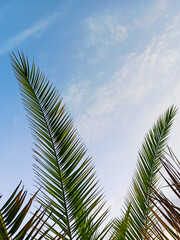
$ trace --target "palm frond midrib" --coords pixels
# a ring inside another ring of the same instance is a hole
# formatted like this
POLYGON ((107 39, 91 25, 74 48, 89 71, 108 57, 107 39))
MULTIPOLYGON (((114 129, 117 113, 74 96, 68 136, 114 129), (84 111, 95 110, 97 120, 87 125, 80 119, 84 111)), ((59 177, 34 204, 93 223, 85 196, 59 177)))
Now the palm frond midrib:
POLYGON ((53 136, 52 132, 53 132, 49 123, 48 113, 47 115, 46 110, 43 106, 42 102, 43 102, 37 95, 35 89, 33 89, 30 81, 28 77, 27 78, 28 82, 29 82, 32 89, 36 97, 40 107, 42 115, 43 115, 45 123, 46 123, 47 128, 50 139, 51 139, 52 147, 54 150, 54 155, 56 160, 58 172, 59 178, 61 184, 60 188, 61 186, 64 201, 64 205, 67 221, 69 237, 70 237, 70 240, 72 240, 71 231, 70 222, 67 207, 67 202, 65 190, 64 184, 62 180, 62 172, 60 168, 59 162, 58 155, 56 148, 56 141, 53 136))
MULTIPOLYGON (((148 214, 150 211, 149 206, 151 201, 150 200, 150 196, 152 193, 152 181, 153 177, 154 173, 153 175, 155 168, 154 170, 155 161, 154 162, 153 160, 150 174, 150 176, 148 184, 147 194, 147 198, 145 202, 145 209, 144 218, 145 216, 144 222, 145 230, 145 234, 143 238, 144 238, 145 240, 148 229, 148 221, 150 220, 148 216, 148 214)), ((154 156, 154 157, 156 161, 156 158, 160 159, 161 156, 159 156, 160 144, 163 138, 165 130, 166 129, 168 125, 166 121, 166 124, 165 124, 163 129, 158 137, 157 145, 156 146, 154 156)))
POLYGON ((128 239, 134 239, 133 236, 137 239, 146 239, 143 234, 146 232, 148 223, 151 224, 148 218, 151 214, 147 207, 150 204, 149 197, 151 195, 151 191, 149 187, 153 185, 153 186, 158 188, 158 180, 157 175, 161 165, 159 158, 163 155, 166 144, 168 138, 168 134, 172 124, 173 119, 177 110, 173 105, 172 107, 167 110, 166 114, 162 115, 157 122, 145 137, 141 152, 139 150, 139 156, 138 160, 137 169, 134 173, 133 181, 127 196, 127 200, 132 203, 130 214, 131 224, 127 229, 128 239))

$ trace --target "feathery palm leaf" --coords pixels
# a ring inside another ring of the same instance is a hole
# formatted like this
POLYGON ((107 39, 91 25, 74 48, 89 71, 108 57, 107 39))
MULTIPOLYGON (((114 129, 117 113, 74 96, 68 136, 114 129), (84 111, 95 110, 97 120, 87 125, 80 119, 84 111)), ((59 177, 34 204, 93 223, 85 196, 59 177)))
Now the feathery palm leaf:
POLYGON ((34 165, 34 171, 36 175, 36 181, 38 188, 41 187, 41 194, 38 198, 39 202, 52 213, 51 218, 54 222, 58 222, 59 228, 57 231, 54 227, 52 230, 55 235, 59 229, 67 235, 65 239, 102 239, 107 230, 107 227, 99 235, 97 231, 99 227, 105 219, 109 210, 101 211, 104 206, 104 196, 102 192, 99 188, 91 158, 86 157, 86 148, 82 143, 73 124, 72 120, 62 104, 62 99, 59 100, 59 96, 56 90, 45 77, 41 72, 39 68, 35 69, 35 64, 29 65, 28 60, 23 54, 19 54, 19 59, 12 53, 11 61, 15 75, 18 80, 25 108, 27 111, 30 124, 35 141, 34 157, 36 161, 34 165))
MULTIPOLYGON (((152 226, 148 228, 150 232, 153 228, 155 230, 154 232, 154 236, 159 237, 160 235, 161 239, 168 239, 165 234, 165 231, 169 233, 173 238, 174 239, 179 240, 180 238, 180 207, 177 206, 172 202, 160 191, 160 192, 152 188, 152 193, 153 193, 150 197, 150 201, 158 208, 161 214, 162 215, 157 215, 151 208, 150 210, 155 217, 155 221, 152 221, 152 226)), ((160 159, 163 166, 166 171, 167 175, 167 177, 164 173, 163 175, 161 174, 164 180, 167 185, 171 190, 171 191, 177 199, 178 200, 180 200, 180 163, 171 149, 168 146, 168 152, 160 159)))
POLYGON ((129 217, 131 205, 129 204, 127 207, 127 208, 126 212, 123 212, 123 217, 121 218, 116 218, 113 223, 113 228, 111 234, 110 239, 117 240, 122 240, 126 239, 127 230, 130 223, 130 219, 129 217))
MULTIPOLYGON (((166 146, 169 133, 174 117, 176 113, 176 108, 172 106, 161 116, 153 127, 145 137, 141 150, 138 157, 137 168, 135 172, 131 186, 126 199, 131 205, 129 215, 129 223, 127 227, 126 231, 124 231, 124 238, 129 240, 134 239, 145 239, 149 234, 148 230, 150 225, 152 224, 151 221, 153 217, 152 213, 149 208, 154 209, 154 204, 150 201, 150 197, 152 194, 152 187, 157 190, 158 186, 158 173, 161 166, 160 159, 163 155, 165 147, 166 146)), ((117 237, 117 228, 114 234, 114 239, 122 239, 117 237)), ((126 216, 126 212, 125 210, 124 216, 126 216)), ((129 211, 129 209, 126 210, 129 211)), ((118 230, 121 231, 121 229, 118 230)))
MULTIPOLYGON (((17 240, 32 240, 36 239, 38 240, 42 239, 37 237, 40 232, 41 232, 42 226, 41 222, 45 214, 45 211, 40 212, 40 209, 37 210, 26 223, 23 227, 21 227, 25 218, 27 215, 32 204, 32 202, 35 197, 37 193, 33 195, 27 204, 23 207, 23 204, 25 200, 28 192, 23 190, 23 187, 19 190, 21 183, 16 187, 16 188, 12 194, 2 207, 1 209, 0 207, 0 239, 4 240, 8 240, 12 239, 17 240)), ((45 237, 48 233, 49 229, 47 229, 47 232, 41 234, 41 237, 45 237)), ((47 218, 44 222, 48 221, 48 216, 47 218)))

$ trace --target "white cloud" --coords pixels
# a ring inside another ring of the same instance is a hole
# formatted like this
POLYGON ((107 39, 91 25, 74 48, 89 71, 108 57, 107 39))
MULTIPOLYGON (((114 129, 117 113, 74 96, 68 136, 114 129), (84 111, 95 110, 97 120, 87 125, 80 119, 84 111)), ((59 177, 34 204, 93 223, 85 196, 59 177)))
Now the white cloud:
POLYGON ((59 15, 59 13, 54 13, 53 15, 46 18, 44 18, 37 22, 33 25, 27 29, 12 37, 6 41, 2 45, 0 48, 0 55, 1 55, 9 51, 14 47, 20 43, 24 41, 28 38, 36 34, 42 33, 45 29, 55 21, 59 15))
POLYGON ((148 7, 148 12, 144 14, 141 18, 136 21, 137 26, 145 28, 153 24, 157 21, 163 16, 163 17, 167 17, 168 16, 168 12, 169 0, 156 0, 154 6, 149 9, 148 7))
MULTIPOLYGON (((162 33, 153 38, 148 46, 140 53, 132 52, 124 59, 124 64, 120 63, 113 75, 107 81, 106 70, 102 72, 104 80, 101 86, 95 82, 91 88, 83 89, 83 96, 80 91, 81 98, 79 98, 77 106, 80 108, 85 104, 86 108, 79 110, 79 115, 76 119, 76 124, 83 139, 92 149, 96 149, 93 154, 97 159, 97 168, 104 182, 109 200, 108 204, 113 204, 114 206, 112 210, 113 216, 117 216, 117 210, 122 204, 127 187, 130 183, 133 170, 135 165, 138 148, 140 147, 145 134, 160 114, 173 104, 180 106, 180 18, 179 14, 169 24, 162 33), (119 183, 118 191, 112 187, 114 182, 119 183), (88 103, 87 97, 90 99, 88 103)), ((180 118, 178 114, 171 135, 171 140, 170 145, 178 156, 180 156, 179 146, 180 118)), ((111 69, 111 64, 106 67, 111 69)), ((71 99, 75 93, 72 92, 71 99)))
POLYGON ((102 15, 95 17, 90 17, 85 20, 85 24, 87 29, 86 36, 85 40, 88 47, 97 46, 105 46, 103 47, 115 46, 126 39, 127 35, 127 30, 125 26, 121 24, 117 16, 108 14, 102 14, 102 15))
MULTIPOLYGON (((78 117, 78 126, 83 137, 86 141, 91 142, 99 140, 116 125, 120 121, 125 123, 128 117, 128 111, 133 108, 138 110, 142 109, 144 117, 143 123, 147 122, 151 125, 161 112, 173 103, 180 105, 179 89, 180 69, 180 21, 180 16, 176 16, 171 24, 166 29, 163 34, 156 36, 145 50, 139 54, 130 54, 125 60, 125 64, 111 77, 109 81, 104 83, 101 87, 96 88, 95 92, 92 92, 92 100, 86 111, 78 117), (146 117, 149 111, 153 113, 148 119, 146 117), (124 109, 126 109, 127 113, 124 115, 124 109)), ((134 116, 136 120, 139 116, 134 116)), ((140 118, 139 121, 143 121, 140 118)))
POLYGON ((111 52, 112 48, 115 48, 128 38, 128 31, 126 26, 122 22, 120 14, 115 10, 110 11, 106 11, 97 12, 87 18, 83 19, 83 35, 79 45, 79 39, 72 45, 76 48, 76 53, 74 57, 77 60, 86 60, 88 64, 93 65, 102 60, 108 57, 108 53, 111 52))
POLYGON ((84 99, 90 85, 90 81, 86 80, 79 82, 75 84, 72 84, 69 88, 68 93, 65 97, 65 100, 67 103, 72 102, 73 104, 74 109, 75 107, 79 107, 80 104, 81 106, 83 102, 83 98, 84 99))
POLYGON ((157 8, 158 10, 162 12, 163 11, 167 10, 170 2, 170 0, 156 0, 157 8))

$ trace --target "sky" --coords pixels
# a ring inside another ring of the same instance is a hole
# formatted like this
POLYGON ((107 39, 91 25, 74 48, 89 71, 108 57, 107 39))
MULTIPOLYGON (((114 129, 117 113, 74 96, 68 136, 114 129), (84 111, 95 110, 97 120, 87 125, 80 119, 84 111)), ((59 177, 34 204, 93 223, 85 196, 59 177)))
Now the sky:
MULTIPOLYGON (((30 194, 35 190, 34 183, 35 176, 32 170, 33 159, 32 154, 33 141, 23 107, 17 83, 12 70, 8 53, 12 51, 22 51, 28 56, 30 61, 34 59, 36 63, 56 87, 63 98, 79 132, 88 149, 88 155, 92 156, 100 183, 104 190, 108 204, 112 207, 111 216, 118 216, 131 181, 136 164, 138 153, 145 135, 161 113, 165 112, 167 108, 173 104, 180 108, 180 0, 153 0, 149 1, 137 0, 103 0, 99 1, 69 0, 55 1, 42 0, 36 1, 18 0, 0 0, 0 82, 1 86, 0 101, 1 112, 0 123, 1 134, 0 141, 1 150, 0 167, 0 191, 6 199, 21 180, 30 194)), ((176 155, 180 157, 180 150, 179 146, 180 138, 180 113, 177 113, 168 144, 172 148, 176 155)))

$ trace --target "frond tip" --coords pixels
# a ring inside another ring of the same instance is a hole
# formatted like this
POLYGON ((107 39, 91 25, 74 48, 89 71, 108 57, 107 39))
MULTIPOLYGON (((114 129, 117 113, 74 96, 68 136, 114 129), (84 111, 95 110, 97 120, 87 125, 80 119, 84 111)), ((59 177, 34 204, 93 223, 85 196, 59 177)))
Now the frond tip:
MULTIPOLYGON (((153 220, 150 208, 151 209, 154 209, 155 205, 150 200, 152 193, 152 186, 154 189, 158 189, 158 173, 161 167, 160 159, 163 155, 167 142, 169 134, 173 121, 175 115, 177 110, 173 105, 172 107, 168 108, 166 112, 162 115, 159 118, 150 131, 146 135, 140 151, 139 152, 138 160, 136 169, 130 189, 127 196, 126 201, 131 204, 130 211, 128 207, 123 216, 125 217, 129 211, 129 224, 124 233, 124 237, 127 236, 127 239, 144 239, 148 238, 150 233, 148 231, 150 225, 153 220)), ((116 239, 121 239, 117 237, 116 239)))
MULTIPOLYGON (((62 232, 66 233, 66 239, 89 239, 98 235, 97 230, 107 216, 108 210, 102 213, 100 213, 105 203, 103 199, 103 194, 98 185, 92 163, 90 158, 86 156, 86 149, 84 145, 81 141, 73 124, 72 120, 62 104, 62 99, 59 99, 59 95, 56 90, 45 77, 37 67, 37 71, 33 62, 31 68, 27 59, 22 52, 18 54, 18 59, 13 52, 11 56, 11 61, 15 75, 18 80, 25 108, 28 114, 30 125, 35 141, 34 157, 36 161, 34 165, 34 170, 36 177, 36 185, 41 187, 41 194, 38 198, 39 202, 52 213, 51 219, 56 222, 58 221, 59 227, 62 232)), ((51 230, 55 233, 55 229, 51 230)))
MULTIPOLYGON (((162 191, 158 191, 153 188, 152 189, 152 197, 151 195, 150 200, 159 210, 160 214, 156 214, 156 212, 151 209, 150 209, 152 213, 155 217, 155 221, 152 221, 152 225, 149 227, 149 231, 152 231, 152 229, 155 229, 154 234, 156 236, 161 236, 161 239, 169 239, 164 235, 167 235, 163 233, 168 232, 170 236, 171 235, 173 239, 175 239, 179 240, 180 238, 180 207, 172 202, 171 202, 169 198, 166 197, 162 191)), ((173 194, 173 199, 179 202, 180 198, 180 163, 179 161, 171 149, 168 146, 167 150, 162 158, 160 159, 164 169, 165 169, 165 173, 161 175, 166 185, 166 189, 168 187, 174 195, 173 194)))

